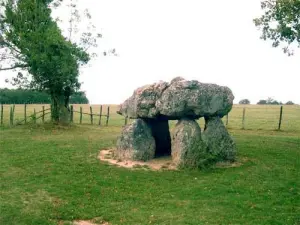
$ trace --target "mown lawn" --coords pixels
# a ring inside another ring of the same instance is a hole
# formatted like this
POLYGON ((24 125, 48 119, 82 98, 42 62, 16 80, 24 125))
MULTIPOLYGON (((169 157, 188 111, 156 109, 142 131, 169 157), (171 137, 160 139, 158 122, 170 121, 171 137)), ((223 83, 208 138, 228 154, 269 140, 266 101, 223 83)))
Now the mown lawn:
POLYGON ((95 126, 86 126, 66 128, 56 128, 49 126, 34 128, 27 126, 13 128, 0 128, 0 171, 1 175, 0 224, 7 225, 14 224, 18 225, 29 224, 68 224, 72 221, 80 219, 87 220, 95 218, 114 224, 251 224, 295 225, 300 223, 300 132, 261 131, 245 130, 230 130, 237 144, 240 166, 229 168, 216 168, 204 171, 152 171, 139 169, 131 170, 111 166, 99 161, 97 156, 100 149, 107 148, 114 146, 117 136, 121 130, 120 126, 99 127, 95 126))

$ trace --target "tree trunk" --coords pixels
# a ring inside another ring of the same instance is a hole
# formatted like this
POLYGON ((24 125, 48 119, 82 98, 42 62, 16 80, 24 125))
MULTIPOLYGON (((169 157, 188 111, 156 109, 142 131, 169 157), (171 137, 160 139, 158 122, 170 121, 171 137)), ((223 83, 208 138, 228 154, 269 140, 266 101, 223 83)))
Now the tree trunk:
POLYGON ((51 118, 53 122, 58 124, 67 125, 70 123, 70 112, 68 108, 68 101, 66 101, 66 97, 62 94, 51 94, 51 118))

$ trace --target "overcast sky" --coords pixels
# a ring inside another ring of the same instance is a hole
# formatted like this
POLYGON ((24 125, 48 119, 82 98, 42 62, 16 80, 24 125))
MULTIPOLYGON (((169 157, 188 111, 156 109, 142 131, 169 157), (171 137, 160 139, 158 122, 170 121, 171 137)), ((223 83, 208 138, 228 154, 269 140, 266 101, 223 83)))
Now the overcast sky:
MULTIPOLYGON (((216 0, 212 1, 204 0, 114 0, 80 0, 81 6, 89 9, 94 23, 103 35, 103 39, 99 43, 98 53, 110 48, 116 48, 119 57, 99 57, 91 62, 88 68, 83 69, 80 79, 84 83, 82 87, 92 104, 105 103, 111 104, 120 103, 132 94, 135 88, 143 85, 161 80, 169 81, 176 76, 181 76, 187 79, 195 79, 201 82, 214 83, 230 87, 235 95, 235 103, 244 98, 249 98, 253 104, 260 100, 269 97, 285 102, 291 100, 300 104, 300 51, 296 52, 295 56, 289 57, 280 50, 272 48, 270 43, 259 39, 260 33, 251 21, 261 13, 260 0, 216 0)), ((1 76, 0 86, 4 86, 4 76, 1 76)), ((58 13, 67 15, 67 11, 58 13)))

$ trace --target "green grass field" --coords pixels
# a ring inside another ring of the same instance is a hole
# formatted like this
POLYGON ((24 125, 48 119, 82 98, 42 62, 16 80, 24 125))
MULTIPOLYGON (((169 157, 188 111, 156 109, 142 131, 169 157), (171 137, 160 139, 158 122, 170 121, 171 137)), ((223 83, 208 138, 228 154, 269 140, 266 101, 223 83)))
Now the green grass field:
MULTIPOLYGON (((283 131, 276 131, 280 107, 252 106, 246 110, 246 130, 241 130, 242 107, 235 106, 229 116, 229 130, 237 144, 238 152, 238 167, 222 168, 218 167, 202 171, 197 170, 181 171, 153 171, 141 169, 130 170, 113 166, 99 161, 97 157, 99 150, 113 147, 124 123, 124 119, 114 113, 116 107, 112 107, 112 112, 108 127, 103 126, 77 125, 68 128, 54 127, 48 124, 18 126, 11 128, 7 126, 0 128, 0 172, 1 176, 0 199, 0 224, 9 225, 38 224, 42 225, 53 224, 66 225, 75 220, 87 220, 106 221, 111 225, 120 224, 179 224, 217 224, 232 225, 243 224, 300 225, 300 106, 284 107, 283 131)), ((16 116, 22 117, 23 107, 16 107, 16 116)), ((98 106, 93 106, 94 112, 99 112, 98 106)), ((87 115, 84 123, 90 122, 87 115)), ((87 105, 84 111, 88 112, 87 105)))

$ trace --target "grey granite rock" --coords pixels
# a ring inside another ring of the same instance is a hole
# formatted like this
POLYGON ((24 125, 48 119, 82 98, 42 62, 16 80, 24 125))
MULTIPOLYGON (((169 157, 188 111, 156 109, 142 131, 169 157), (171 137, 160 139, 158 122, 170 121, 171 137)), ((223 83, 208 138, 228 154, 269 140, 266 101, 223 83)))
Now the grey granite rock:
POLYGON ((209 151, 214 157, 216 161, 234 161, 236 156, 236 147, 234 142, 230 136, 227 130, 222 121, 219 117, 209 117, 205 118, 205 128, 203 133, 202 136, 203 141, 208 145, 209 151))
POLYGON ((164 82, 155 83, 151 85, 147 85, 139 88, 134 91, 133 95, 122 104, 120 105, 119 114, 133 118, 155 118, 178 119, 185 117, 197 119, 204 116, 209 117, 217 116, 222 117, 230 111, 232 107, 234 97, 230 89, 226 87, 213 84, 202 83, 195 80, 188 81, 180 77, 175 77, 170 83, 164 82))
POLYGON ((206 144, 202 141, 201 136, 201 130, 197 122, 190 119, 185 118, 180 120, 179 120, 174 129, 172 133, 172 160, 174 164, 178 167, 185 168, 202 168, 207 166, 210 162, 211 157, 208 151, 206 144))
POLYGON ((156 146, 154 136, 153 138, 151 129, 145 121, 141 119, 137 119, 130 124, 124 127, 120 136, 117 141, 117 148, 115 152, 115 158, 123 160, 127 160, 146 161, 154 158, 156 146))

